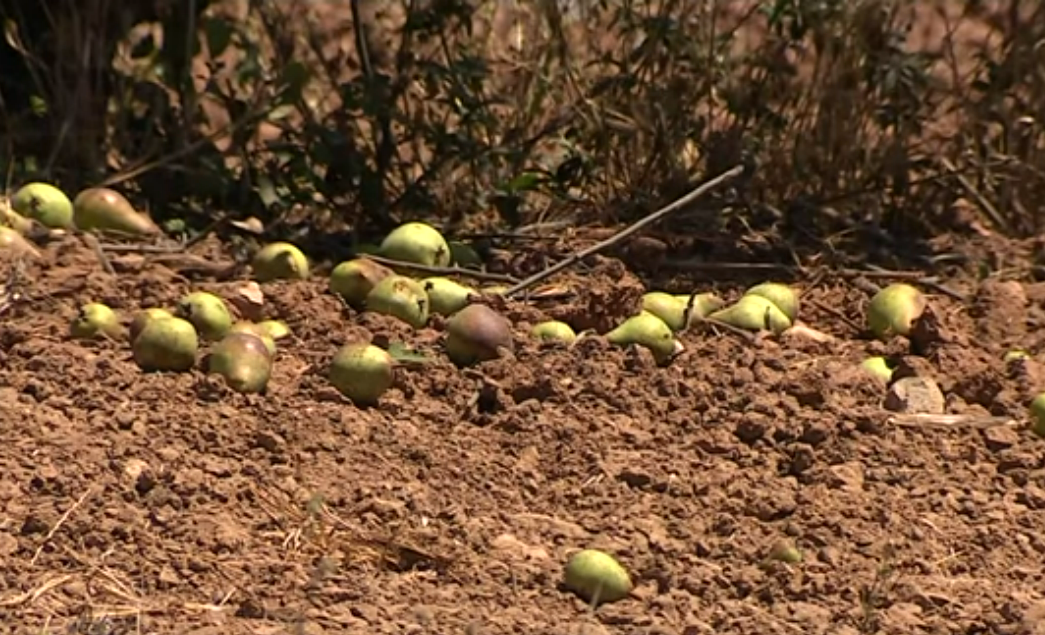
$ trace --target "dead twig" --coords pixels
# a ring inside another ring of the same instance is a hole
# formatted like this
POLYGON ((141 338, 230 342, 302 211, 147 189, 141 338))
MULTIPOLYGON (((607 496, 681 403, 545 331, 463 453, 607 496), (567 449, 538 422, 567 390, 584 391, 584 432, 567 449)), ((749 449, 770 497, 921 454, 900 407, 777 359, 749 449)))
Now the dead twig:
POLYGON ((982 415, 977 415, 913 413, 894 415, 887 418, 887 423, 904 427, 935 428, 956 428, 985 429, 997 427, 1019 427, 1019 422, 1009 417, 982 415))
POLYGON ((707 181, 689 193, 660 209, 636 222, 605 240, 578 252, 514 285, 503 294, 507 297, 511 297, 564 269, 592 255, 616 245, 644 228, 685 207, 714 189, 727 182, 740 176, 744 171, 744 165, 738 165, 707 181))
POLYGON ((394 268, 410 269, 435 275, 457 275, 483 281, 513 284, 519 281, 510 275, 485 272, 461 267, 444 267, 425 265, 391 259, 371 254, 361 254, 360 257, 366 258, 383 265, 394 268))

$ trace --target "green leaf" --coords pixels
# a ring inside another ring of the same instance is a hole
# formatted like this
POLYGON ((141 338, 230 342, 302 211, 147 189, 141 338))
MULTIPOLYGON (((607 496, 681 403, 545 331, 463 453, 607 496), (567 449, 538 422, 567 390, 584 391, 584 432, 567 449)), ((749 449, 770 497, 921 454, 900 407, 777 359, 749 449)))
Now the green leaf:
POLYGON ((536 190, 546 179, 541 173, 531 171, 527 171, 516 176, 507 183, 504 189, 508 192, 513 193, 536 190))
POLYGON ((394 360, 401 363, 426 364, 432 361, 430 358, 415 349, 411 349, 405 344, 401 342, 390 342, 388 346, 387 351, 394 360))
POLYGON ((209 18, 204 24, 205 32, 209 54, 213 57, 218 57, 227 49, 231 41, 234 30, 229 21, 221 18, 209 18))

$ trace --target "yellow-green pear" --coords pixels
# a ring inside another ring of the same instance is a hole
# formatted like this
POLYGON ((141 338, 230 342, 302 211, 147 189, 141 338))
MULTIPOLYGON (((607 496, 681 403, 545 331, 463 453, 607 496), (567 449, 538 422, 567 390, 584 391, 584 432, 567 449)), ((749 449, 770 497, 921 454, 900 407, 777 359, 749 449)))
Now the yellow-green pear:
POLYGON ((797 319, 799 312, 799 297, 793 288, 785 284, 772 282, 766 282, 750 287, 744 295, 754 295, 762 297, 772 302, 788 319, 792 323, 797 319))
POLYGON ((21 234, 13 228, 5 226, 0 226, 0 257, 7 256, 20 257, 27 256, 33 258, 37 258, 41 257, 39 250, 28 240, 21 234))
POLYGON ((153 319, 175 317, 174 314, 166 309, 157 307, 149 307, 138 312, 132 319, 128 331, 128 340, 133 343, 133 342, 148 321, 153 319))
POLYGON ((232 326, 233 319, 227 305, 223 299, 211 293, 200 291, 188 293, 179 301, 176 312, 177 316, 186 319, 192 323, 201 337, 207 340, 217 341, 224 337, 232 326))
POLYGON ((887 339, 895 335, 908 336, 914 324, 927 308, 927 299, 916 287, 902 283, 894 283, 882 289, 874 295, 868 307, 867 322, 869 330, 879 339, 887 339))
POLYGON ((133 205, 120 193, 108 188, 101 187, 84 189, 73 199, 73 217, 76 227, 85 231, 98 229, 122 232, 127 234, 145 236, 158 234, 162 231, 149 216, 134 209, 133 205))
POLYGON ((144 371, 175 371, 180 372, 190 370, 195 364, 199 341, 195 328, 189 321, 176 317, 161 317, 148 320, 132 344, 133 357, 138 366, 144 371))
POLYGON ((371 344, 363 343, 352 343, 344 346, 337 352, 331 361, 328 373, 329 381, 338 391, 358 406, 368 406, 377 404, 380 398, 394 383, 394 359, 387 351, 371 344))
POLYGON ((238 393, 260 393, 264 391, 271 376, 272 365, 272 353, 268 343, 254 333, 243 331, 231 331, 214 345, 207 357, 208 372, 222 376, 227 386, 238 393))
POLYGON ((253 257, 252 266, 254 277, 258 282, 266 282, 285 279, 306 279, 309 275, 309 264, 308 259, 298 247, 288 242, 275 242, 266 245, 257 251, 253 257))
POLYGON ((338 264, 331 272, 328 285, 331 291, 341 297, 351 306, 358 309, 362 307, 368 295, 378 283, 395 273, 391 269, 373 260, 366 258, 355 258, 338 264))
POLYGON ((633 589, 633 584, 627 571, 616 559, 604 552, 593 549, 584 549, 572 555, 566 564, 563 581, 565 587, 577 595, 586 602, 595 605, 619 601, 629 596, 633 589))
POLYGON ((785 314, 771 301, 761 296, 755 295, 744 295, 734 304, 714 312, 708 316, 708 319, 722 322, 738 328, 756 331, 761 330, 768 330, 778 335, 792 326, 791 322, 785 314))
POLYGON ((531 330, 531 335, 537 339, 547 341, 558 341, 566 343, 572 343, 577 337, 575 332, 569 325, 564 322, 555 320, 549 320, 536 324, 531 330))
POLYGON ((396 228, 386 236, 381 245, 381 255, 393 260, 431 266, 445 267, 450 264, 451 254, 450 248, 442 234, 433 227, 423 222, 408 222, 396 228))
POLYGON ((680 300, 676 296, 660 291, 651 291, 642 296, 642 310, 652 313, 661 319, 675 332, 683 331, 688 325, 687 300, 680 300))
POLYGON ((281 320, 270 319, 261 321, 257 323, 257 327, 266 335, 276 342, 290 336, 292 332, 289 326, 281 320))
POLYGON ((432 314, 451 315, 459 311, 469 304, 472 296, 478 293, 473 289, 445 277, 429 277, 421 281, 429 299, 429 309, 432 314))
POLYGON ((19 188, 11 198, 11 208, 23 217, 35 220, 45 226, 51 228, 71 228, 73 224, 73 204, 64 192, 51 184, 42 182, 31 182, 19 188))
POLYGON ((266 329, 259 324, 247 321, 241 321, 233 324, 227 334, 238 333, 247 333, 259 338, 265 345, 272 357, 277 353, 277 346, 274 338, 271 337, 266 329))
POLYGON ((633 344, 645 347, 651 351, 656 361, 660 364, 664 364, 668 362, 684 349, 682 344, 676 339, 671 329, 662 319, 647 311, 642 311, 636 315, 629 317, 617 327, 608 332, 605 336, 608 341, 616 345, 625 346, 633 344))
POLYGON ((692 302, 690 305, 690 322, 696 319, 702 319, 725 306, 725 301, 715 293, 711 292, 706 292, 693 295, 689 294, 681 294, 673 296, 685 304, 689 304, 692 296, 692 302))
POLYGON ((423 286, 417 281, 408 277, 394 274, 386 277, 374 286, 365 301, 366 310, 393 316, 416 328, 422 328, 427 323, 429 315, 429 301, 423 286))
POLYGON ((88 339, 102 337, 113 339, 123 339, 123 328, 120 322, 118 314, 108 306, 102 303, 88 303, 82 306, 70 325, 70 336, 77 339, 88 339))

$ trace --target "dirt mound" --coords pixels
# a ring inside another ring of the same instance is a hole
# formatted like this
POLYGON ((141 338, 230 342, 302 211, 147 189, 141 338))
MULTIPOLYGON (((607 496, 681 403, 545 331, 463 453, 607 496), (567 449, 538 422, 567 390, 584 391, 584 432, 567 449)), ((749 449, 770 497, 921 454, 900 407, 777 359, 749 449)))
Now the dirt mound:
POLYGON ((265 285, 265 315, 287 321, 296 337, 281 348, 267 396, 237 396, 204 374, 142 374, 121 343, 67 341, 67 325, 81 303, 100 300, 122 310, 169 304, 192 287, 232 297, 243 282, 191 282, 187 273, 134 254, 114 258, 116 270, 134 269, 134 275, 106 275, 92 252, 73 240, 46 248, 44 261, 7 280, 23 297, 0 317, 0 620, 16 633, 688 633, 870 633, 1045 632, 1042 573, 1045 556, 1045 442, 1015 427, 901 426, 880 408, 885 389, 855 367, 868 354, 894 354, 934 377, 947 394, 947 413, 1023 417, 1028 397, 1044 387, 1034 358, 1006 366, 1002 355, 1016 345, 1038 354, 1041 292, 1015 283, 991 283, 974 290, 967 304, 933 294, 935 333, 926 359, 907 356, 903 346, 856 339, 867 293, 842 285, 807 290, 804 319, 838 340, 743 338, 697 331, 684 336, 685 353, 663 369, 643 350, 621 350, 592 337, 571 348, 525 342, 529 325, 546 316, 598 321, 637 300, 635 281, 617 261, 599 259, 589 271, 555 280, 583 293, 586 315, 507 303, 520 335, 515 357, 461 373, 438 354, 438 330, 415 332, 382 316, 354 314, 327 293, 325 280, 265 285), (340 344, 367 337, 407 343, 432 361, 403 369, 380 408, 358 409, 345 402, 324 380, 325 365, 340 344), (557 588, 565 557, 580 546, 609 549, 630 569, 638 585, 633 598, 589 612, 581 601, 557 588), (795 541, 806 557, 799 565, 766 564, 769 551, 781 538, 795 541))

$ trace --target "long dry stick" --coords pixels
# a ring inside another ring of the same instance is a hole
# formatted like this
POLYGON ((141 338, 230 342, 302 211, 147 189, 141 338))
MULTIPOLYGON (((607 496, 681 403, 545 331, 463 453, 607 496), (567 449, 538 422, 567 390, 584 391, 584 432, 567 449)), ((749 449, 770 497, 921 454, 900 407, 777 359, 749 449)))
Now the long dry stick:
POLYGON ((645 227, 688 205, 713 189, 741 175, 745 169, 743 165, 738 165, 707 181, 689 193, 651 214, 643 218, 605 240, 578 252, 563 260, 519 282, 506 291, 504 295, 510 297, 532 286, 558 272, 594 254, 613 246, 633 235, 645 227))

